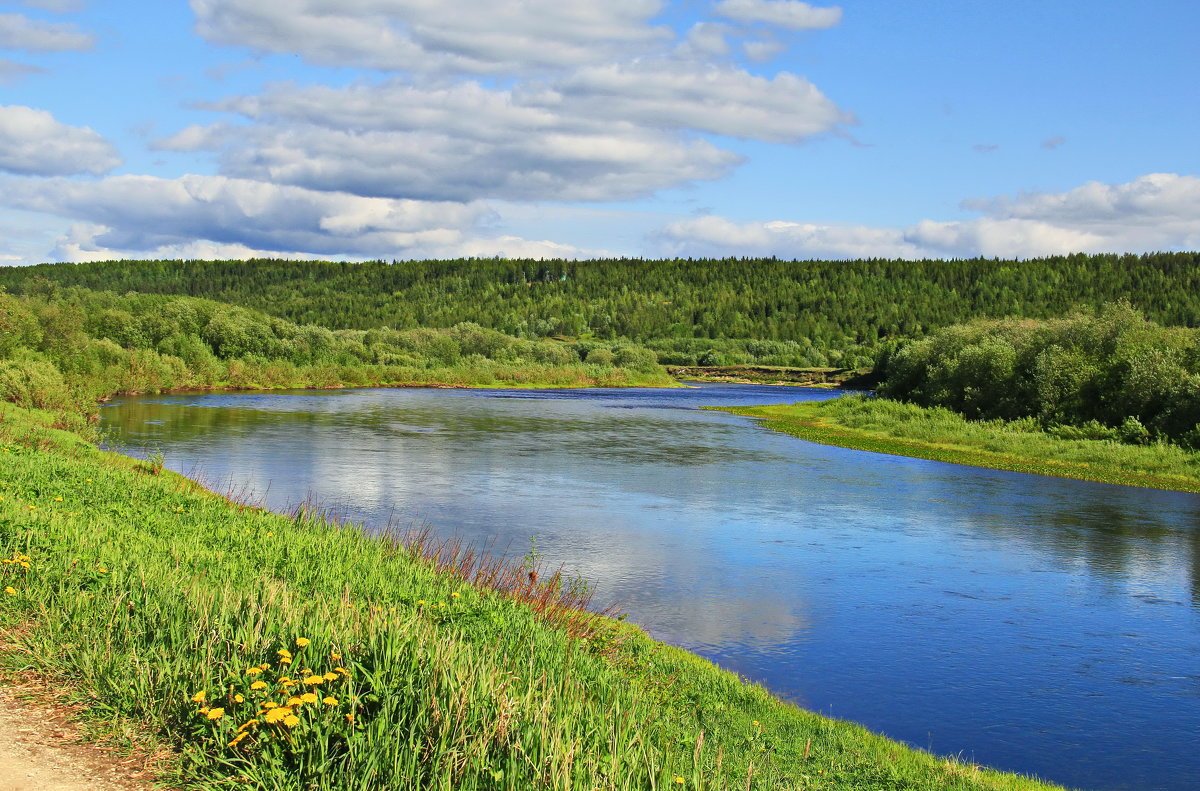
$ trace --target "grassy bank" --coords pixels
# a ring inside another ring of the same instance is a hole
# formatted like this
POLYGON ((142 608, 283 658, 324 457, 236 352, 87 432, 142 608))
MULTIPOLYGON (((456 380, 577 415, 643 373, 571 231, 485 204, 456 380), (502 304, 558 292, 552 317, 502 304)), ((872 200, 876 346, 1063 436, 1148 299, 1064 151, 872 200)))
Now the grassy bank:
POLYGON ((103 451, 52 425, 55 416, 0 403, 0 586, 0 620, 7 631, 5 663, 35 670, 88 706, 88 720, 101 731, 130 733, 172 749, 174 781, 194 788, 365 789, 691 788, 1030 789, 1047 786, 917 752, 851 725, 799 710, 693 655, 653 641, 630 624, 574 612, 578 589, 528 577, 528 571, 460 561, 438 567, 423 552, 309 515, 289 518, 232 503, 171 472, 103 451))
POLYGON ((830 401, 728 409, 733 413, 762 419, 767 427, 810 441, 856 449, 996 469, 1133 486, 1200 493, 1200 455, 1169 444, 1129 445, 1107 440, 1069 438, 1076 430, 1064 427, 1060 436, 1043 431, 1034 420, 1002 421, 970 421, 946 408, 927 408, 880 398, 848 396, 830 401))

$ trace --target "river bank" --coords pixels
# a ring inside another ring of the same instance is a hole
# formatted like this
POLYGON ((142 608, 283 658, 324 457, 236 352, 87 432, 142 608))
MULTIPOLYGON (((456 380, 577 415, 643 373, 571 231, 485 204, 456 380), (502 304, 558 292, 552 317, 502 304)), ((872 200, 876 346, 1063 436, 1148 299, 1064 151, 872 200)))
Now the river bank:
POLYGON ((843 723, 797 709, 682 650, 653 641, 633 626, 552 606, 564 593, 529 579, 527 589, 472 584, 397 544, 304 513, 292 519, 233 503, 154 465, 98 450, 71 434, 51 428, 50 415, 0 406, 0 451, 5 458, 0 519, 6 593, 0 601, 4 625, 31 624, 3 661, 36 668, 87 702, 89 719, 148 734, 179 755, 176 780, 207 788, 234 781, 269 787, 367 788, 451 785, 456 788, 642 787, 755 788, 1046 788, 1035 782, 928 755, 843 723))
POLYGON ((1042 432, 1027 422, 970 421, 946 409, 924 408, 885 399, 852 396, 819 403, 722 409, 728 412, 761 420, 765 427, 809 441, 855 449, 993 469, 1180 492, 1200 493, 1200 455, 1167 444, 1128 445, 1106 440, 1065 439, 1042 432))

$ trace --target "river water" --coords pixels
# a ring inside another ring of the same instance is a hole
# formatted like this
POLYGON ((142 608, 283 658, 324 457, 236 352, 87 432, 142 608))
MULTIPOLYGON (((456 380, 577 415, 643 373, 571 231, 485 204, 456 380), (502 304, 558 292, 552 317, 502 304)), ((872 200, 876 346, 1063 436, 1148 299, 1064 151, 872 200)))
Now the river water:
POLYGON ((615 602, 655 637, 689 648, 805 707, 854 721, 922 748, 1091 789, 1196 789, 1200 780, 1200 497, 992 471, 815 445, 762 429, 751 420, 696 409, 702 405, 785 403, 831 396, 821 390, 706 384, 695 389, 553 391, 370 390, 273 394, 222 394, 122 399, 101 411, 113 445, 135 455, 161 448, 168 467, 283 509, 311 499, 368 525, 417 525, 519 558, 531 551, 594 582, 600 605, 615 602))

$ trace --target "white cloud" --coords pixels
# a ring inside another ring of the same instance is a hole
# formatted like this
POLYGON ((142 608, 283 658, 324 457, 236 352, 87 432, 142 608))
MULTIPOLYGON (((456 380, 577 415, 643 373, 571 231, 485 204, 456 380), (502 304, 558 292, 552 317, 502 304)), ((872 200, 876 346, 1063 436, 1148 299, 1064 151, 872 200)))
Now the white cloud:
POLYGON ((901 258, 996 256, 1021 258, 1078 252, 1141 252, 1200 248, 1200 177, 1172 174, 1151 174, 1124 184, 1109 185, 1094 182, 1066 192, 1022 195, 1014 199, 971 201, 965 205, 985 215, 974 219, 958 221, 925 220, 906 228, 824 225, 782 221, 736 223, 720 217, 699 217, 670 224, 659 233, 658 240, 672 255, 775 256, 790 258, 843 258, 876 257, 901 258))
POLYGON ((258 51, 297 54, 312 62, 327 65, 351 65, 390 70, 418 72, 447 71, 482 74, 578 66, 638 52, 650 44, 671 39, 670 32, 649 23, 663 8, 660 0, 462 0, 450 4, 421 0, 294 0, 191 0, 199 34, 214 42, 246 46, 258 51))
POLYGON ((584 69, 565 79, 534 101, 572 115, 599 119, 619 119, 650 127, 693 130, 736 137, 776 142, 796 142, 828 131, 851 119, 809 81, 786 71, 768 79, 729 66, 705 66, 686 61, 662 60, 584 69))
POLYGON ((807 3, 794 0, 722 0, 715 5, 715 12, 724 17, 747 23, 759 22, 794 30, 817 29, 826 29, 836 26, 841 21, 842 11, 840 7, 815 7, 807 3))
POLYGON ((22 4, 28 7, 36 8, 58 13, 64 13, 82 10, 85 5, 85 0, 22 0, 22 4))
POLYGON ((94 43, 93 37, 80 31, 72 25, 61 23, 53 23, 35 20, 20 14, 0 14, 0 49, 19 50, 36 52, 79 51, 90 49, 94 43))
POLYGON ((784 47, 782 43, 775 40, 767 39, 744 42, 743 49, 747 57, 751 60, 761 62, 770 60, 783 51, 784 47))
POLYGON ((377 199, 214 176, 187 175, 174 180, 142 176, 119 176, 96 180, 0 178, 0 204, 15 209, 56 215, 76 221, 58 241, 51 255, 58 260, 104 260, 126 257, 203 258, 241 258, 266 256, 356 258, 472 256, 577 257, 594 253, 551 241, 529 240, 488 231, 495 212, 484 204, 377 199))
POLYGON ((61 175, 85 173, 100 174, 108 171, 120 164, 120 159, 114 147, 90 128, 69 126, 58 121, 48 112, 22 106, 0 106, 0 170, 23 175, 61 175))
POLYGON ((420 89, 398 80, 379 85, 360 85, 344 89, 282 87, 261 96, 233 100, 220 106, 255 121, 250 127, 221 125, 188 128, 156 145, 174 150, 221 150, 222 170, 230 175, 371 196, 461 200, 480 198, 600 200, 644 195, 666 187, 723 176, 742 159, 704 140, 685 138, 674 132, 637 125, 612 116, 592 118, 551 106, 564 100, 561 96, 490 90, 474 83, 460 83, 447 88, 420 89))

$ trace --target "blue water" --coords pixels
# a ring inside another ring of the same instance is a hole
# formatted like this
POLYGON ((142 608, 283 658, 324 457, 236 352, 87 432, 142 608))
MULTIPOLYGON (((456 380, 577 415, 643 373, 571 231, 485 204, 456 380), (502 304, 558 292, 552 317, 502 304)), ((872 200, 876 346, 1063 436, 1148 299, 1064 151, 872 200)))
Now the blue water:
POLYGON ((422 525, 516 557, 535 550, 596 584, 599 604, 616 603, 658 638, 692 649, 806 707, 852 720, 914 745, 1086 789, 1200 789, 1200 497, 1000 472, 821 446, 764 430, 749 420, 696 409, 700 405, 783 403, 831 396, 825 391, 709 384, 696 389, 556 391, 374 390, 284 394, 229 394, 125 399, 103 410, 104 424, 126 451, 162 448, 168 466, 282 509, 311 498, 370 525, 422 525))

